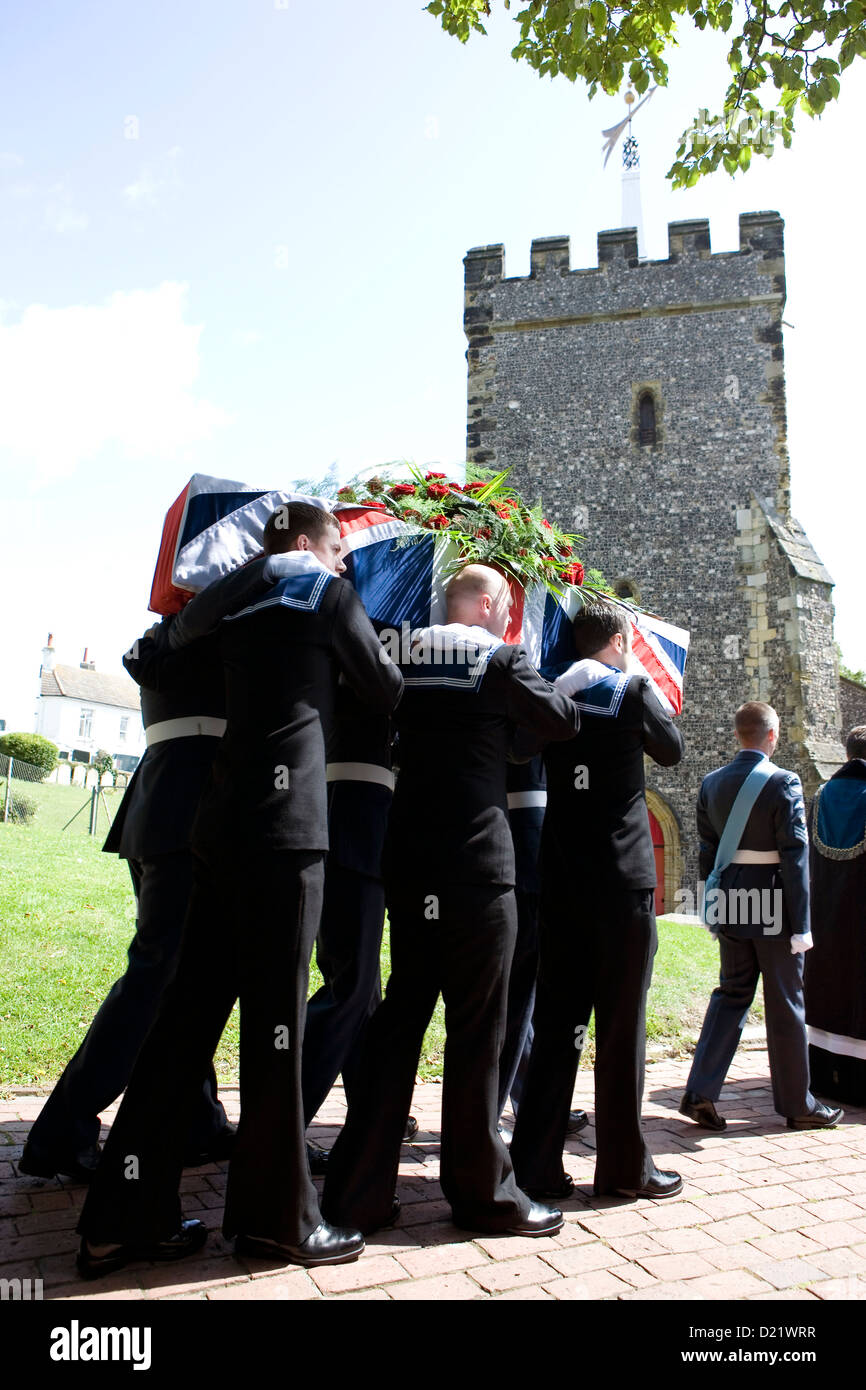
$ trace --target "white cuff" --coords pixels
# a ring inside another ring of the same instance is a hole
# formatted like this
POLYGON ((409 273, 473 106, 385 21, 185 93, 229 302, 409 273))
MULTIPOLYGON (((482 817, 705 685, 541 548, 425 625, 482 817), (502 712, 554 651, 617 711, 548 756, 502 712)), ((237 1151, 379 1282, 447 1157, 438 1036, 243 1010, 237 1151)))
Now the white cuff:
POLYGON ((811 932, 803 934, 799 934, 791 936, 791 954, 804 953, 813 947, 813 941, 811 932))

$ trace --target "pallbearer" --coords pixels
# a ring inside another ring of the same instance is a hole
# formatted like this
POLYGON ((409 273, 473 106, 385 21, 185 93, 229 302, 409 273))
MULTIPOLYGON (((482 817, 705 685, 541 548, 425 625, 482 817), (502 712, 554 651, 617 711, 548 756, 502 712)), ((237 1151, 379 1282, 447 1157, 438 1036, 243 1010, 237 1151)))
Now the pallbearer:
POLYGON ((546 752, 548 799, 541 849, 542 879, 540 959, 532 1052, 511 1148, 516 1174, 528 1191, 564 1199, 572 1193, 573 1181, 563 1170, 562 1154, 579 1057, 592 1010, 596 1021, 595 1099, 597 1152, 594 1191, 660 1198, 675 1195, 683 1186, 678 1174, 657 1170, 640 1131, 645 1054, 645 1008, 656 945, 654 901, 655 866, 644 792, 644 754, 666 767, 678 763, 684 751, 681 736, 642 676, 628 674, 631 624, 624 608, 611 604, 586 605, 574 620, 575 645, 581 657, 555 684, 573 695, 581 710, 581 730, 571 742, 554 744, 546 752))
POLYGON ((308 1266, 356 1259, 364 1244, 357 1230, 336 1229, 322 1221, 306 1160, 301 1089, 301 1047, 310 955, 319 922, 327 834, 325 764, 338 678, 342 674, 361 698, 387 716, 401 695, 403 679, 384 654, 354 589, 340 578, 340 535, 336 519, 320 508, 291 504, 285 533, 284 578, 266 596, 224 623, 219 636, 226 678, 227 727, 195 825, 196 881, 175 980, 136 1067, 82 1213, 79 1268, 86 1277, 109 1272, 136 1258, 174 1259, 200 1248, 206 1234, 200 1222, 183 1222, 178 1195, 180 1156, 176 1135, 237 997, 241 1005, 241 1118, 229 1175, 223 1229, 242 1253, 269 1254, 308 1266), (165 1134, 154 1126, 165 1109, 165 1134))
POLYGON ((441 990, 445 1003, 447 1037, 442 1098, 441 1184, 457 1225, 479 1231, 545 1235, 561 1228, 562 1214, 533 1203, 516 1185, 507 1150, 497 1131, 499 1060, 503 1041, 508 978, 516 930, 513 847, 508 826, 505 771, 511 724, 527 724, 544 740, 571 737, 579 721, 570 699, 558 694, 534 671, 522 649, 503 643, 510 605, 508 584, 496 570, 470 564, 457 574, 447 589, 448 624, 421 631, 411 660, 404 666, 405 694, 397 713, 400 769, 386 840, 385 880, 391 935, 392 972, 383 1002, 370 1023, 346 1124, 329 1159, 323 1207, 330 1221, 349 1222, 366 1233, 393 1221, 400 1146, 411 1101, 422 1041, 441 990))

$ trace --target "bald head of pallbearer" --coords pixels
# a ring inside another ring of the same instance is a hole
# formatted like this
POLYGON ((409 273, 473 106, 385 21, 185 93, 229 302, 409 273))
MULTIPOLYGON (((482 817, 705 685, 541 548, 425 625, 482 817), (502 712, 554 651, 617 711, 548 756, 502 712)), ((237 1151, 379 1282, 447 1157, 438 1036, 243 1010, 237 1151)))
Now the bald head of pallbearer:
POLYGON ((447 622, 481 627, 498 637, 503 637, 507 628, 512 600, 508 581, 500 572, 488 566, 477 564, 468 564, 456 573, 447 586, 446 594, 447 622))

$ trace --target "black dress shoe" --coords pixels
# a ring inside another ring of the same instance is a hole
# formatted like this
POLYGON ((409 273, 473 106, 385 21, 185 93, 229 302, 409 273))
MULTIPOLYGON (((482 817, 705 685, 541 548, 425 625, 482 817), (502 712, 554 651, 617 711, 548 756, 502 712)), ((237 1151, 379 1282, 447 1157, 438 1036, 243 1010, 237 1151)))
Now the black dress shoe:
MULTIPOLYGON (((395 1197, 392 1202, 389 1213, 379 1220, 374 1221, 361 1227, 361 1233, 366 1239, 377 1231, 391 1228, 397 1224, 401 1209, 401 1202, 395 1197)), ((326 1209, 323 1203, 323 1217, 334 1226, 338 1225, 340 1219, 339 1214, 330 1209, 326 1209)))
POLYGON ((586 1112, 580 1109, 569 1112, 569 1119, 566 1129, 566 1133, 570 1135, 577 1134, 587 1127, 589 1120, 588 1116, 586 1112))
POLYGON ((208 1163, 230 1160, 233 1154, 237 1138, 237 1126, 228 1122, 214 1137, 205 1149, 190 1152, 184 1157, 183 1167, 190 1167, 202 1166, 208 1163))
POLYGON ((406 1126, 403 1137, 403 1143, 411 1142, 414 1137, 417 1133, 419 1128, 417 1120, 414 1116, 409 1115, 407 1119, 406 1126))
POLYGON ((38 1155, 26 1146, 17 1164, 19 1175, 43 1178, 52 1178, 56 1176, 70 1177, 76 1181, 85 1184, 90 1182, 99 1160, 99 1149, 94 1149, 91 1155, 82 1155, 77 1158, 48 1158, 38 1155))
POLYGON ((135 1260, 175 1261, 194 1253, 203 1247, 207 1239, 208 1230, 198 1219, 183 1220, 179 1231, 170 1240, 148 1243, 132 1243, 120 1246, 106 1254, 99 1256, 92 1253, 85 1237, 82 1240, 76 1262, 79 1273, 86 1279, 98 1278, 114 1272, 135 1260))
POLYGON ((474 1222, 469 1215, 452 1210, 452 1222, 458 1229, 494 1235, 511 1235, 535 1237, 554 1235, 564 1226, 564 1219, 561 1211, 532 1201, 526 1218, 507 1227, 491 1227, 483 1222, 474 1222))
POLYGON ((561 1211, 532 1201, 529 1213, 525 1219, 505 1229, 504 1234, 535 1237, 555 1235, 564 1226, 564 1218, 561 1211))
POLYGON ((311 1176, 322 1176, 326 1175, 330 1151, 308 1142, 306 1146, 307 1157, 311 1176))
POLYGON ((804 1130, 822 1128, 835 1126, 844 1116, 844 1110, 840 1108, 831 1108, 816 1100, 816 1109, 806 1116, 800 1117, 788 1117, 787 1122, 787 1128, 795 1130, 804 1130))
POLYGON ((683 1181, 680 1175, 672 1171, 657 1170, 644 1186, 632 1189, 617 1188, 606 1195, 619 1195, 634 1198, 646 1198, 659 1199, 676 1196, 683 1189, 683 1181))
POLYGON ((679 1107, 679 1112, 691 1119, 700 1126, 715 1131, 722 1131, 726 1129, 726 1120, 718 1114, 712 1101, 692 1091, 686 1091, 679 1107))
POLYGON ((262 1238, 239 1235, 235 1241, 235 1254, 240 1255, 279 1259, 307 1267, 346 1263, 356 1260, 364 1249, 365 1243, 361 1231, 332 1226, 323 1220, 307 1238, 297 1246, 284 1245, 262 1238))
POLYGON ((549 1199, 564 1200, 574 1196, 574 1182, 570 1175, 563 1174, 561 1181, 546 1188, 526 1187, 521 1188, 533 1199, 544 1201, 549 1199))

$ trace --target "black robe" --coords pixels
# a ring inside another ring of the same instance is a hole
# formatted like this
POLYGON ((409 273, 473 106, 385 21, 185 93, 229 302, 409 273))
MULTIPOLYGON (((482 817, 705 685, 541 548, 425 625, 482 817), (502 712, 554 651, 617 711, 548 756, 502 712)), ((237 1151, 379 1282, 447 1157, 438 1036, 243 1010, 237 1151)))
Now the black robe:
POLYGON ((812 1087, 818 1095, 858 1105, 866 1104, 866 759, 851 758, 815 796, 809 812, 812 925, 814 947, 806 956, 804 986, 812 1087))

